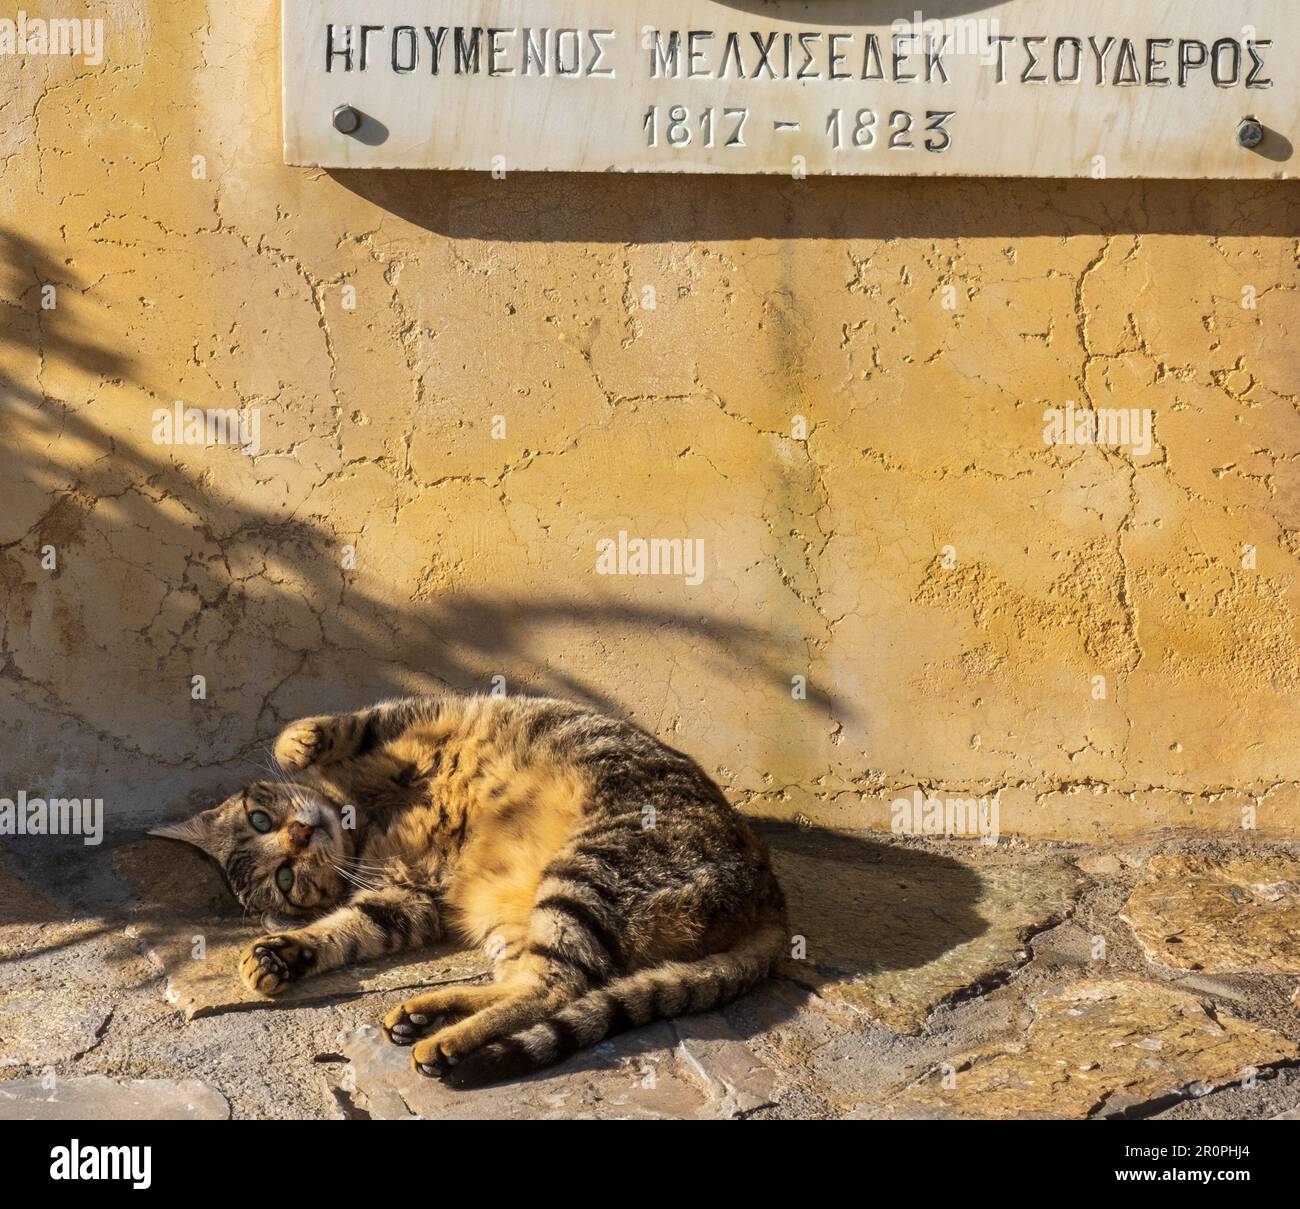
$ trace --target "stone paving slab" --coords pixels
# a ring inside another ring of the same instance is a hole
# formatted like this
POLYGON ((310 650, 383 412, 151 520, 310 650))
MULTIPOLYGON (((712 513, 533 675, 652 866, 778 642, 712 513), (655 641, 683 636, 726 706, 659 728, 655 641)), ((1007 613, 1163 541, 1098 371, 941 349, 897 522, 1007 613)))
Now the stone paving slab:
POLYGON ((1019 859, 971 850, 958 856, 823 831, 800 833, 772 832, 774 866, 787 893, 791 933, 806 937, 806 959, 784 961, 780 972, 829 1000, 859 1010, 871 1019, 901 1033, 918 1034, 935 1006, 996 981, 1028 958, 1024 945, 1028 936, 1067 916, 1084 882, 1077 869, 1063 858, 1019 859))
POLYGON ((882 1109, 860 1109, 854 1117, 969 1118, 1059 1118, 1118 1117, 1184 1097, 1201 1095, 1251 1076, 1273 1064, 1296 1061, 1300 1048, 1277 1033, 1217 1010, 1193 995, 1150 980, 1133 977, 1084 980, 1034 997, 1029 1004, 1032 1017, 1025 1036, 952 1056, 891 1098, 882 1109))
POLYGON ((37 888, 39 875, 20 876, 13 856, 0 847, 0 1069, 28 1066, 40 1069, 73 1060, 95 1047, 112 1014, 112 994, 105 982, 128 971, 107 967, 109 960, 128 955, 140 961, 114 925, 95 915, 76 916, 73 908, 37 888))
POLYGON ((1268 852, 1225 857, 1184 854, 1156 855, 1148 863, 1122 913, 1149 960, 1174 969, 1221 973, 1300 973, 1300 858, 1285 852, 1268 852))
POLYGON ((695 1018, 656 1023, 601 1044, 556 1067, 523 1080, 475 1090, 458 1091, 412 1070, 409 1049, 392 1045, 373 1026, 363 1026, 346 1037, 343 1050, 351 1065, 343 1086, 372 1117, 381 1119, 476 1120, 524 1119, 733 1119, 771 1102, 776 1076, 753 1055, 720 1015, 709 1013, 695 1018))
POLYGON ((445 947, 423 950, 306 979, 271 1000, 244 987, 237 974, 239 955, 263 930, 243 920, 214 866, 200 854, 164 840, 150 839, 121 848, 115 855, 117 871, 135 887, 139 898, 131 914, 130 934, 138 938, 157 967, 166 975, 166 997, 190 1019, 229 1011, 286 1008, 345 997, 437 985, 476 978, 488 972, 490 964, 483 953, 445 947), (196 938, 203 940, 202 956, 196 956, 196 938))
POLYGON ((37 1078, 0 1082, 0 1120, 226 1120, 230 1114, 228 1102, 216 1089, 198 1080, 145 1079, 117 1081, 102 1075, 58 1079, 52 1084, 37 1078))
POLYGON ((81 1002, 78 995, 46 987, 17 992, 7 988, 0 995, 0 1067, 31 1066, 42 1067, 74 1059, 94 1047, 111 1014, 107 1005, 81 1002))
POLYGON ((738 1037, 722 1016, 714 1012, 697 1016, 682 1017, 670 1022, 677 1037, 676 1055, 717 1108, 716 1115, 728 1118, 740 1117, 774 1103, 778 1077, 738 1037))
POLYGON ((409 1051, 387 1045, 373 1025, 415 985, 479 973, 486 965, 477 954, 426 954, 301 986, 298 998, 265 1000, 245 992, 234 973, 235 958, 257 929, 242 920, 215 868, 199 854, 154 838, 119 850, 100 882, 109 905, 78 919, 66 909, 79 888, 56 878, 0 862, 0 973, 0 1105, 0 1118, 66 1112, 70 1119, 138 1115, 322 1115, 402 1119, 839 1117, 1192 1116, 1231 1120, 1233 1113, 1293 1119, 1299 1082, 1277 1065, 1300 1061, 1295 1044, 1267 1027, 1292 1033, 1285 1002, 1298 980, 1259 960, 1262 954, 1293 951, 1287 920, 1293 874, 1276 846, 1185 845, 1181 862, 1151 861, 1156 847, 1065 855, 1042 847, 903 841, 789 828, 768 835, 790 902, 791 931, 805 938, 807 960, 786 961, 783 974, 718 1012, 661 1023, 604 1044, 530 1080, 460 1093, 410 1070, 409 1051), (1245 948, 1258 974, 1171 965, 1157 980, 1118 912, 1127 899, 1143 903, 1135 877, 1170 921, 1194 882, 1228 930, 1259 909, 1271 947, 1245 948), (172 1000, 199 1021, 185 1026, 159 1003, 160 967, 172 1000), (1114 941, 1104 967, 1091 953, 1097 930, 1114 941), (1086 863, 1093 877, 1077 907, 1078 869, 1086 863), (54 1102, 39 1078, 49 1067, 59 1076, 54 1102), (1260 1088, 1234 1086, 1254 1067, 1261 1071, 1260 1088), (207 939, 207 960, 191 957, 192 936, 207 939), (952 1087, 941 1078, 945 1061, 956 1070, 952 1087))

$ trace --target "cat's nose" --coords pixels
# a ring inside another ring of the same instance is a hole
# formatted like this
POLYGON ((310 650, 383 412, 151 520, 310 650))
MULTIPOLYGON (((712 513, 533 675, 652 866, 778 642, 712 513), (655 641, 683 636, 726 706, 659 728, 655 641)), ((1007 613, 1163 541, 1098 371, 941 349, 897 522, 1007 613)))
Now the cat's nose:
POLYGON ((288 829, 291 841, 296 848, 304 849, 310 841, 314 830, 312 826, 298 821, 290 822, 288 829))

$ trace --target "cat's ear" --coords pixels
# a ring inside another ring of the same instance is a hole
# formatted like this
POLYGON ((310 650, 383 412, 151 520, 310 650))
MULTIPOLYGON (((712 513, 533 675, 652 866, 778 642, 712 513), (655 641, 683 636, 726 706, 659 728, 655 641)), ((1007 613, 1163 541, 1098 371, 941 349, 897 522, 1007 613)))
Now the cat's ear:
POLYGON ((212 856, 217 856, 221 845, 219 841, 220 830, 218 821, 221 813, 221 807, 215 807, 176 823, 166 824, 149 830, 147 834, 158 837, 179 840, 195 846, 212 856))

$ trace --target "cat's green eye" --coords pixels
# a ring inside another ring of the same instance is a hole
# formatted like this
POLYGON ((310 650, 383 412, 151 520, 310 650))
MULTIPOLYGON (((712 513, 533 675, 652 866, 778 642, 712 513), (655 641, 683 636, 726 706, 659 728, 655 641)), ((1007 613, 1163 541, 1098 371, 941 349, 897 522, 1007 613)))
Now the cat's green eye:
POLYGON ((291 866, 286 863, 278 869, 276 875, 276 882, 277 886, 281 892, 287 895, 293 886, 294 876, 291 866))
POLYGON ((260 833, 266 833, 270 831, 272 826, 272 822, 270 817, 267 813, 257 810, 250 813, 249 820, 254 829, 260 833))

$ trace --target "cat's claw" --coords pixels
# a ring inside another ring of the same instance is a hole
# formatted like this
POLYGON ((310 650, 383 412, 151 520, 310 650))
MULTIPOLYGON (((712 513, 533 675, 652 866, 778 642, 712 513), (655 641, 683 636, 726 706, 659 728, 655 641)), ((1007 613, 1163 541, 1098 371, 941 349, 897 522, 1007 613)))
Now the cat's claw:
POLYGON ((285 936, 265 936, 252 944, 241 956, 240 967, 241 978, 250 989, 267 996, 272 996, 281 992, 315 960, 314 951, 285 936))

